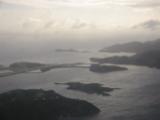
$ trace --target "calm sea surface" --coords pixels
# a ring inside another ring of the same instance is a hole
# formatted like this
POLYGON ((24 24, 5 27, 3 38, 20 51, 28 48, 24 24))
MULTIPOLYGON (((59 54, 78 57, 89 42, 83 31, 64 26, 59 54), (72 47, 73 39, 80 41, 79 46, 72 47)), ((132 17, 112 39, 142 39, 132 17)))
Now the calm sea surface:
MULTIPOLYGON (((67 97, 81 99, 86 100, 94 104, 101 109, 101 113, 96 116, 88 118, 80 118, 76 120, 160 120, 160 70, 157 69, 137 66, 125 66, 128 67, 128 71, 113 72, 105 74, 99 74, 90 72, 87 68, 55 69, 45 73, 32 73, 22 74, 6 77, 0 77, 0 93, 11 90, 16 89, 26 89, 39 88, 47 90, 54 90, 59 93, 67 97), (106 87, 121 88, 111 92, 111 96, 106 97, 104 96, 93 94, 88 94, 80 92, 65 89, 68 86, 60 86, 53 84, 56 82, 75 82, 92 83, 101 83, 106 87)), ((67 63, 78 62, 89 63, 89 57, 106 57, 115 55, 117 54, 99 53, 91 53, 53 53, 44 57, 34 58, 35 57, 24 59, 21 58, 16 60, 16 59, 12 60, 4 64, 8 64, 17 61, 34 61, 48 63, 67 63)), ((117 55, 125 55, 124 53, 117 55)))

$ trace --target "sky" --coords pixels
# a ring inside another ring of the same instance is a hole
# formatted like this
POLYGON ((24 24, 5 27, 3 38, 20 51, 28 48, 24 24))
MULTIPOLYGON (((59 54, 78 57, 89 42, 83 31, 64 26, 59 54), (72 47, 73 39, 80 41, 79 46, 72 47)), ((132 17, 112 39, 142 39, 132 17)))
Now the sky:
POLYGON ((103 41, 105 40, 112 41, 117 40, 121 41, 137 39, 138 40, 152 39, 159 38, 160 26, 160 0, 0 0, 0 35, 24 34, 41 35, 51 36, 57 39, 75 39, 81 41, 93 40, 93 41, 98 39, 103 41))
POLYGON ((160 28, 160 0, 1 0, 0 5, 0 32, 11 32, 34 33, 87 33, 97 33, 110 32, 125 29, 139 29, 146 31, 150 30, 155 31, 160 28))

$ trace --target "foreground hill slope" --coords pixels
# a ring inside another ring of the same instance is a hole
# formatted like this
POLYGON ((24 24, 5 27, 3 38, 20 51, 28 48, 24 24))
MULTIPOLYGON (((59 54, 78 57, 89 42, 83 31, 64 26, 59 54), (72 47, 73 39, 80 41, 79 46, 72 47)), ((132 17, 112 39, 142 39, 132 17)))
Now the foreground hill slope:
POLYGON ((0 95, 0 120, 58 120, 61 116, 61 118, 74 117, 83 117, 87 116, 94 115, 100 112, 100 110, 92 104, 85 101, 81 100, 72 99, 64 97, 58 94, 53 91, 48 91, 32 89, 30 90, 16 90, 1 94, 0 95))

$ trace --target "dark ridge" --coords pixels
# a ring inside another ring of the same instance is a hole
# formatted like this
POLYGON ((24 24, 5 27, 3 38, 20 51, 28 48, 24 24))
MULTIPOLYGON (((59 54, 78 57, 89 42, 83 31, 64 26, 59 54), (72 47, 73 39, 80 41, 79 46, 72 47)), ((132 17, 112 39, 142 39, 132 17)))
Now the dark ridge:
POLYGON ((94 62, 103 63, 121 64, 125 64, 138 65, 151 67, 160 68, 160 50, 151 50, 153 51, 148 51, 141 53, 135 55, 131 57, 121 57, 115 56, 117 57, 103 58, 91 58, 90 60, 94 62))
POLYGON ((119 52, 126 52, 137 53, 141 53, 145 51, 156 50, 160 50, 160 39, 156 39, 158 40, 143 42, 132 42, 121 44, 116 44, 112 46, 101 49, 100 52, 114 52, 112 53, 119 52))

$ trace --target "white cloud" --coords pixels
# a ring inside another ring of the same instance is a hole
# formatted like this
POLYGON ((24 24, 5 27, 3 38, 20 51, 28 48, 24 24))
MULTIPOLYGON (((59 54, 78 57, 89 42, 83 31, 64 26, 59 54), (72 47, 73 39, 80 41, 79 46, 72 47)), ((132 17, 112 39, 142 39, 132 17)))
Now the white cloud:
MULTIPOLYGON (((31 28, 37 29, 41 29, 41 31, 51 31, 56 29, 60 31, 73 31, 77 32, 92 31, 92 29, 97 28, 97 31, 104 30, 114 30, 118 28, 115 26, 122 26, 125 28, 127 28, 138 23, 140 21, 144 21, 151 18, 156 19, 160 19, 160 14, 154 10, 154 11, 150 10, 146 12, 146 8, 151 7, 149 8, 154 8, 159 6, 159 0, 103 0, 0 0, 3 2, 0 4, 7 4, 11 5, 7 7, 7 10, 0 10, 0 15, 4 15, 1 19, 1 29, 13 30, 9 28, 17 29, 19 27, 23 33, 23 28, 28 30, 31 28), (24 9, 24 5, 29 8, 34 8, 36 9, 13 10, 8 8, 12 8, 11 6, 24 9), (12 22, 9 20, 12 19, 12 22)), ((143 25, 146 26, 148 25, 143 25)))

